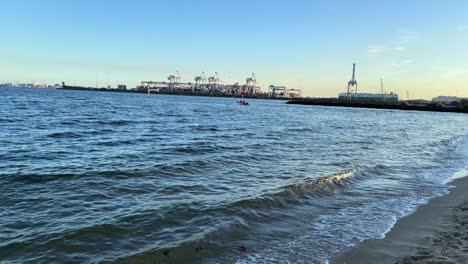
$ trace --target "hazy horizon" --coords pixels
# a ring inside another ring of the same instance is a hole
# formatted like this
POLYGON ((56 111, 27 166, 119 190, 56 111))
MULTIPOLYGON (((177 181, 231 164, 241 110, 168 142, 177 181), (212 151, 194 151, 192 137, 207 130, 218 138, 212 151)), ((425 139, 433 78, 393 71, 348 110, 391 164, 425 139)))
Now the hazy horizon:
POLYGON ((441 95, 456 95, 468 97, 468 54, 465 50, 468 45, 468 2, 459 0, 446 3, 439 1, 416 1, 408 2, 400 0, 384 3, 368 1, 319 1, 312 3, 308 1, 293 1, 279 3, 242 1, 228 2, 202 1, 99 1, 62 2, 64 1, 19 1, 3 3, 0 27, 4 38, 0 45, 0 82, 15 81, 30 81, 54 83, 65 82, 81 85, 95 85, 97 79, 101 87, 106 84, 108 74, 110 85, 124 84, 133 87, 146 80, 165 80, 179 69, 182 81, 191 81, 203 71, 210 77, 216 71, 224 83, 242 82, 254 71, 260 85, 265 89, 271 84, 299 88, 299 82, 305 96, 334 96, 343 91, 351 76, 352 63, 357 63, 357 78, 360 92, 380 92, 380 77, 387 92, 396 92, 405 100, 408 91, 411 98, 430 98, 441 95))

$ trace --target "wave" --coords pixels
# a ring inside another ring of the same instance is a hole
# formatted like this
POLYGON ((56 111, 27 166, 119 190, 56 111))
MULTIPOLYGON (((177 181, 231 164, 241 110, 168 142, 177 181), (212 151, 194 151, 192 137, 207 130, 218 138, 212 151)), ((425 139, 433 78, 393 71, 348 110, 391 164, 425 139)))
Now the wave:
POLYGON ((132 140, 112 140, 108 141, 98 141, 96 144, 96 145, 101 146, 107 146, 112 147, 126 145, 132 145, 136 143, 136 141, 132 140))
MULTIPOLYGON (((221 252, 227 248, 236 254, 240 254, 248 250, 247 245, 243 245, 238 238, 247 232, 252 221, 265 222, 263 218, 271 216, 270 211, 283 209, 283 207, 292 207, 299 204, 307 199, 317 195, 331 194, 337 191, 344 190, 357 176, 361 175, 362 169, 356 168, 320 178, 307 178, 298 183, 283 186, 271 192, 255 198, 239 200, 226 205, 205 209, 198 204, 177 205, 177 209, 173 207, 170 213, 163 216, 164 225, 159 227, 165 227, 172 230, 167 224, 173 221, 209 222, 214 221, 209 227, 205 226, 203 230, 194 230, 186 239, 175 242, 161 243, 158 247, 154 245, 150 248, 144 248, 112 261, 119 263, 134 262, 144 262, 150 260, 160 263, 181 263, 201 261, 206 257, 213 256, 214 252, 221 252)), ((169 192, 181 190, 185 192, 189 191, 191 186, 177 186, 177 188, 169 188, 169 192)), ((127 218, 125 222, 141 221, 138 219, 148 219, 148 216, 141 215, 137 217, 127 218)), ((154 214, 152 211, 146 214, 154 214)), ((201 189, 202 186, 195 186, 201 189)))
POLYGON ((98 121, 99 124, 105 124, 119 126, 127 125, 133 123, 133 121, 127 120, 110 120, 108 121, 98 121))
MULTIPOLYGON (((417 206, 424 203, 429 197, 403 196, 341 209, 335 214, 324 214, 311 221, 312 229, 308 232, 325 237, 334 237, 333 241, 328 239, 324 245, 322 240, 311 239, 310 235, 303 238, 297 237, 294 241, 288 242, 288 247, 277 245, 252 255, 244 246, 233 247, 238 242, 224 241, 222 246, 217 243, 232 232, 245 232, 242 226, 230 226, 211 232, 206 233, 203 237, 166 247, 157 248, 117 260, 117 262, 150 260, 148 259, 156 259, 163 263, 181 263, 210 257, 208 251, 215 251, 222 252, 228 250, 239 256, 246 256, 246 259, 238 258, 241 264, 243 259, 247 263, 255 262, 268 263, 273 259, 293 260, 296 252, 309 252, 306 248, 313 248, 317 251, 311 254, 308 259, 320 260, 320 262, 327 263, 329 258, 343 248, 351 246, 365 239, 380 238, 386 234, 399 218, 409 213, 417 206), (204 249, 208 252, 205 256, 204 249)), ((359 180, 363 176, 381 175, 383 173, 393 173, 393 168, 380 164, 364 170, 360 167, 323 177, 315 178, 310 177, 299 182, 283 186, 278 189, 250 199, 243 199, 232 203, 222 209, 218 208, 217 213, 227 210, 226 215, 234 214, 249 223, 256 218, 261 222, 265 222, 264 217, 272 217, 272 211, 280 212, 317 196, 330 195, 346 190, 355 180, 359 180)), ((459 148, 463 141, 458 138, 438 143, 446 146, 453 145, 459 148)), ((462 177, 468 176, 468 166, 454 175, 462 177)), ((443 195, 447 189, 442 189, 432 194, 443 195)), ((205 213, 209 214, 214 212, 206 211, 205 213)))
POLYGON ((330 195, 347 188, 353 179, 362 173, 362 169, 355 168, 350 170, 328 176, 316 178, 306 178, 301 182, 287 185, 281 187, 277 190, 254 198, 240 200, 233 203, 227 208, 231 209, 254 209, 258 210, 271 209, 281 209, 302 203, 306 199, 319 196, 330 195))
MULTIPOLYGON (((124 262, 134 258, 141 259, 153 258, 164 260, 192 260, 205 253, 209 255, 209 251, 223 246, 218 244, 228 233, 232 243, 237 243, 235 238, 245 233, 249 227, 249 220, 263 222, 265 217, 269 217, 269 212, 288 207, 293 207, 316 195, 332 194, 338 191, 343 190, 361 173, 361 169, 357 168, 327 176, 316 178, 307 178, 297 183, 286 185, 258 197, 221 204, 217 207, 208 206, 195 202, 179 204, 169 207, 150 210, 143 212, 133 212, 129 211, 122 215, 115 215, 112 222, 97 222, 93 225, 65 232, 63 238, 70 239, 85 237, 91 234, 95 236, 112 233, 116 243, 121 243, 127 236, 135 236, 143 229, 155 236, 168 238, 157 245, 152 245, 126 252, 124 257, 117 260, 124 262), (172 238, 172 230, 178 226, 180 222, 188 222, 192 223, 187 230, 180 229, 178 237, 172 238), (180 234, 186 234, 186 239, 180 239, 180 234)), ((162 194, 171 194, 175 192, 189 193, 193 191, 206 192, 206 186, 200 185, 188 186, 179 185, 163 189, 162 194)), ((56 175, 56 177, 71 179, 75 175, 56 175)), ((46 246, 56 245, 57 241, 53 240, 48 242, 46 246)), ((126 176, 134 177, 139 173, 134 173, 126 176)), ((242 251, 242 247, 238 247, 236 250, 242 251)), ((98 174, 103 176, 109 172, 98 174)), ((33 241, 23 241, 31 244, 33 241)), ((46 179, 41 177, 41 181, 46 179)))
POLYGON ((214 132, 221 131, 218 127, 214 126, 204 125, 192 125, 188 126, 189 129, 195 131, 203 131, 214 132))
POLYGON ((304 263, 304 259, 313 259, 315 263, 330 263, 332 256, 347 248, 351 247, 366 239, 376 239, 383 238, 385 234, 389 231, 399 218, 411 212, 415 206, 425 203, 422 199, 415 199, 412 197, 400 197, 381 201, 368 203, 353 207, 347 207, 330 214, 321 214, 317 218, 311 219, 308 225, 306 234, 298 234, 285 241, 283 240, 279 243, 274 242, 270 245, 255 252, 247 252, 239 255, 237 263, 271 263, 272 258, 279 261, 277 262, 304 263))
POLYGON ((9 118, 0 118, 0 123, 14 123, 22 121, 21 119, 9 118))
MULTIPOLYGON (((85 178, 93 178, 97 181, 110 178, 117 179, 144 178, 161 178, 171 176, 183 176, 206 172, 208 170, 220 165, 217 161, 201 160, 189 160, 186 161, 168 164, 166 163, 154 165, 154 167, 150 169, 138 170, 140 169, 116 170, 108 170, 104 169, 100 170, 77 172, 70 170, 70 173, 63 171, 60 173, 51 173, 50 171, 46 171, 39 173, 28 173, 11 175, 9 174, 2 174, 0 171, 0 176, 9 176, 5 178, 9 181, 17 181, 31 183, 44 183, 52 181, 70 181, 85 178)), ((125 141, 124 144, 130 144, 132 141, 125 141)), ((120 144, 123 142, 117 142, 120 144)))
POLYGON ((81 136, 80 134, 72 132, 55 132, 50 134, 46 136, 48 137, 53 138, 80 138, 81 136))

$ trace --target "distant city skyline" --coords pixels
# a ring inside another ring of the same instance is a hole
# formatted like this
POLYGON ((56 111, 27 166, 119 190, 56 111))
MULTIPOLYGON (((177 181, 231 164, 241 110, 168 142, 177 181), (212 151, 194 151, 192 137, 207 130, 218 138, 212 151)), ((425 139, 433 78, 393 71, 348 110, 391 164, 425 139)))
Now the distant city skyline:
POLYGON ((25 82, 33 81, 54 84, 63 81, 73 84, 94 86, 97 80, 101 87, 106 85, 108 76, 110 85, 125 84, 132 88, 144 80, 166 81, 168 76, 180 70, 182 81, 191 81, 204 70, 208 77, 218 72, 223 83, 243 82, 254 71, 260 87, 265 89, 272 84, 302 89, 305 96, 335 96, 344 90, 351 77, 352 63, 357 63, 357 77, 359 92, 380 92, 380 77, 386 91, 398 93, 403 100, 407 97, 428 99, 442 95, 468 96, 468 2, 461 0, 446 2, 433 0, 408 2, 401 0, 384 3, 372 1, 292 1, 276 3, 262 0, 216 1, 207 0, 193 1, 93 1, 87 0, 72 2, 53 0, 35 1, 21 0, 2 3, 0 55, 0 82, 16 81, 25 82))

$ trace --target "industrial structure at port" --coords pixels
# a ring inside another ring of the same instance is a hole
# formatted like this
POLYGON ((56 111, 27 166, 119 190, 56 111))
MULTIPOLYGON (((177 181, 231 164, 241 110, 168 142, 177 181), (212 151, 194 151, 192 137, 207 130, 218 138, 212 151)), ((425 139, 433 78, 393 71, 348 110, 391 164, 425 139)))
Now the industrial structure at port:
POLYGON ((203 71, 201 75, 194 77, 193 82, 182 82, 181 80, 180 73, 177 71, 175 75, 171 75, 167 77, 167 81, 142 81, 140 86, 135 89, 141 92, 171 94, 203 95, 220 96, 246 97, 265 98, 287 98, 291 99, 303 97, 300 89, 289 89, 283 86, 270 85, 266 91, 262 91, 261 87, 258 86, 256 77, 254 73, 247 77, 245 83, 243 84, 236 83, 227 85, 222 83, 217 72, 216 71, 212 77, 207 77, 203 71))
POLYGON ((383 80, 380 78, 380 89, 381 93, 358 93, 358 83, 356 79, 356 64, 353 63, 352 77, 347 86, 346 91, 333 98, 303 98, 301 89, 289 89, 283 86, 270 85, 264 92, 257 84, 257 80, 254 73, 247 77, 244 84, 235 83, 228 85, 223 84, 216 72, 213 76, 207 78, 204 72, 199 76, 196 76, 193 82, 183 82, 178 71, 173 75, 168 76, 166 81, 142 81, 140 85, 134 88, 128 89, 126 85, 118 85, 114 89, 109 85, 108 80, 106 87, 99 88, 96 77, 96 87, 72 86, 64 84, 66 83, 52 85, 44 83, 37 83, 33 81, 21 83, 17 82, 0 83, 0 87, 37 88, 47 88, 72 90, 132 93, 148 93, 182 95, 229 97, 240 97, 266 99, 294 99, 287 102, 289 104, 317 105, 322 106, 354 107, 365 108, 391 109, 446 112, 457 112, 468 113, 468 98, 458 97, 458 91, 456 96, 439 96, 432 99, 432 101, 419 99, 417 100, 410 100, 408 91, 406 101, 399 101, 399 96, 393 92, 387 93, 383 87, 383 80))
POLYGON ((355 74, 356 70, 356 63, 353 63, 353 67, 352 76, 351 80, 348 82, 347 91, 344 93, 340 93, 338 97, 341 100, 357 101, 366 102, 379 102, 398 103, 399 99, 398 95, 391 92, 388 94, 384 92, 383 85, 383 79, 380 80, 381 88, 381 94, 365 93, 358 93, 358 85, 355 74))

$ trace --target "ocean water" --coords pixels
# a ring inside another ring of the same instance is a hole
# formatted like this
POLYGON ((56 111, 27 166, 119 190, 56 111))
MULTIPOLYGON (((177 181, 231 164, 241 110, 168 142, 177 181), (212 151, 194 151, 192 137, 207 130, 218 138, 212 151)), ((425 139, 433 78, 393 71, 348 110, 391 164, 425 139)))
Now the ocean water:
POLYGON ((338 252, 365 239, 382 237, 398 219, 432 197, 446 194, 450 188, 450 178, 468 175, 468 115, 462 114, 286 105, 284 101, 251 100, 248 107, 236 105, 235 99, 32 89, 0 88, 0 261, 40 263, 87 263, 106 262, 129 263, 326 263, 338 252))

